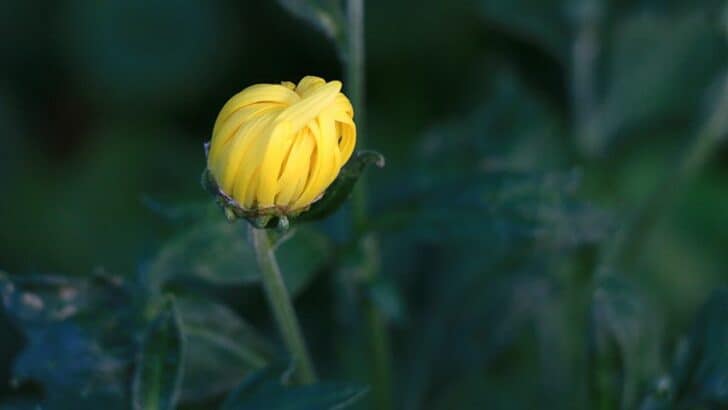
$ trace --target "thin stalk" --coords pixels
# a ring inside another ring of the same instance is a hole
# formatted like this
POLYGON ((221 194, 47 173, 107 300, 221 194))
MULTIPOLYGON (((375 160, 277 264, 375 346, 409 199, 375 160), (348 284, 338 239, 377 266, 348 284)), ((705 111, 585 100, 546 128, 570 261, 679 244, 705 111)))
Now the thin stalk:
POLYGON ((347 0, 347 28, 345 60, 345 71, 347 90, 348 95, 356 111, 356 117, 358 129, 358 134, 362 134, 358 136, 360 145, 362 144, 363 128, 365 121, 364 92, 365 88, 365 75, 364 71, 365 61, 364 18, 364 0, 347 0))
MULTIPOLYGON (((599 27, 601 18, 600 11, 600 0, 583 1, 575 6, 575 34, 571 49, 570 84, 573 138, 579 154, 582 158, 594 157, 602 151, 604 142, 601 130, 597 122, 598 114, 596 83, 596 64, 600 49, 599 27)), ((565 286, 565 297, 566 314, 573 325, 578 331, 574 335, 586 335, 588 330, 587 320, 590 302, 588 287, 592 280, 590 267, 589 274, 585 279, 578 271, 569 272, 565 286)), ((574 366, 571 370, 578 380, 584 375, 590 381, 603 370, 600 363, 591 363, 584 359, 588 356, 585 342, 586 338, 580 336, 573 341, 575 355, 574 366)), ((584 403, 588 400, 586 387, 591 383, 584 385, 577 383, 575 400, 579 403, 584 403)))
POLYGON ((257 229, 250 227, 251 234, 258 263, 260 268, 263 285, 273 315, 288 351, 295 365, 296 372, 301 383, 306 384, 316 383, 317 378, 296 314, 286 287, 269 238, 267 232, 263 229, 257 229))
MULTIPOLYGON (((348 95, 355 109, 358 145, 361 147, 365 146, 365 134, 366 116, 364 99, 365 81, 365 71, 364 8, 364 0, 347 0, 347 29, 345 59, 345 75, 348 95)), ((355 231, 359 234, 363 229, 367 220, 366 213, 367 206, 365 181, 361 180, 355 187, 352 196, 352 214, 355 231)))
POLYGON ((370 337, 370 345, 373 356, 372 368, 373 380, 375 381, 374 398, 375 409, 393 409, 392 397, 391 363, 390 348, 390 341, 384 317, 381 311, 375 307, 371 301, 367 301, 366 311, 370 337))
POLYGON ((574 41, 572 45, 571 62, 571 95, 573 116, 576 141, 581 153, 591 157, 601 151, 603 142, 602 137, 595 121, 597 108, 595 84, 596 62, 599 52, 599 8, 597 2, 587 2, 582 5, 577 18, 577 29, 574 41))
MULTIPOLYGON (((347 32, 344 56, 345 74, 348 95, 354 107, 356 115, 358 145, 363 148, 366 144, 365 77, 364 4, 364 0, 347 0, 347 32)), ((391 347, 386 322, 381 312, 371 300, 365 300, 364 305, 364 312, 367 322, 370 350, 373 354, 371 378, 374 404, 376 409, 387 410, 393 408, 392 402, 391 379, 391 347)), ((356 185, 352 194, 352 218, 354 233, 361 241, 361 246, 366 246, 366 238, 360 238, 368 223, 367 204, 366 179, 362 178, 356 185)), ((368 269, 367 279, 363 286, 369 286, 378 275, 378 268, 368 269)), ((378 247, 378 242, 373 238, 373 246, 378 247)), ((373 261, 367 261, 368 265, 377 266, 373 261)), ((376 248, 371 254, 378 255, 376 248)))

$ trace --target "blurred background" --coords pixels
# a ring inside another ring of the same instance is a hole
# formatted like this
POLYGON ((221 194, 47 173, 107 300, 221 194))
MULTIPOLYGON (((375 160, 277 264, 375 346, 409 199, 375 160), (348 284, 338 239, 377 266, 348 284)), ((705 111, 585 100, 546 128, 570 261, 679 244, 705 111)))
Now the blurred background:
MULTIPOLYGON (((658 381, 687 378, 696 389, 675 387, 668 396, 707 408, 726 408, 726 326, 713 329, 715 355, 698 376, 675 376, 673 361, 682 337, 698 332, 694 319, 713 291, 728 282, 728 145, 723 143, 728 115, 728 8, 723 1, 530 0, 396 1, 366 2, 366 125, 361 148, 376 149, 388 159, 386 168, 367 171, 370 217, 362 247, 353 246, 348 208, 301 233, 310 237, 286 250, 301 319, 323 379, 358 381, 374 388, 359 406, 378 409, 389 384, 394 408, 579 409, 614 386, 622 408, 645 406, 658 381), (367 331, 355 301, 362 299, 379 307, 389 333, 391 380, 382 381, 368 365, 367 331), (375 263, 379 274, 364 296, 347 294, 346 276, 356 276, 362 260, 375 263), (593 368, 616 354, 619 369, 595 384, 593 368)), ((315 2, 319 26, 301 17, 301 1, 129 0, 36 2, 4 0, 0 12, 0 269, 18 277, 48 273, 82 281, 99 274, 147 284, 165 281, 165 291, 191 295, 189 283, 210 279, 203 292, 252 324, 278 349, 263 297, 251 278, 235 278, 243 259, 245 243, 220 244, 221 232, 244 241, 244 235, 225 224, 198 182, 205 163, 203 147, 218 111, 228 98, 249 84, 299 79, 305 75, 344 79, 338 48, 327 35, 326 1, 315 2), (183 271, 184 280, 168 279, 183 271)), ((19 408, 42 397, 50 410, 87 387, 87 371, 63 371, 62 361, 50 370, 45 364, 53 354, 86 356, 66 332, 35 334, 51 325, 35 321, 30 334, 5 291, 5 309, 0 318, 0 408, 19 408), (61 374, 75 375, 59 387, 61 374)), ((182 391, 183 408, 211 408, 232 385, 202 387, 182 391)), ((202 370, 239 382, 246 372, 239 369, 185 370, 205 382, 202 370)), ((137 292, 115 305, 100 296, 95 317, 142 298, 137 292)))

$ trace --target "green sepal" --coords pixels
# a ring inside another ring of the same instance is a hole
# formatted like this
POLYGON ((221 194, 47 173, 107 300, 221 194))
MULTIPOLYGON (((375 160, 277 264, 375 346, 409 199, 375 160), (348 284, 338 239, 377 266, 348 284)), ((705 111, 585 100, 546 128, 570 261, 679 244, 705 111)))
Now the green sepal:
POLYGON ((310 206, 309 210, 300 214, 294 221, 311 221, 323 219, 338 210, 343 203, 350 195, 356 183, 361 176, 368 165, 373 164, 380 168, 385 167, 385 159, 383 155, 375 151, 359 151, 347 163, 341 170, 337 178, 326 191, 321 199, 310 206))
POLYGON ((227 220, 232 223, 240 219, 245 219, 257 229, 277 229, 283 232, 289 229, 291 222, 300 222, 319 220, 324 218, 336 211, 350 195, 355 184, 361 176, 368 165, 375 164, 380 168, 384 167, 385 159, 383 155, 375 151, 359 151, 341 170, 337 178, 326 191, 321 199, 315 202, 307 209, 301 209, 294 213, 284 214, 282 210, 275 208, 252 210, 247 210, 241 207, 234 199, 222 192, 207 167, 202 173, 201 184, 206 191, 215 197, 227 220))
POLYGON ((205 191, 213 195, 217 196, 219 193, 219 188, 216 182, 207 168, 205 168, 202 173, 201 178, 201 185, 205 191))
POLYGON ((222 210, 225 217, 230 223, 234 223, 239 219, 245 219, 256 228, 260 229, 269 228, 287 229, 288 225, 288 217, 276 214, 276 209, 262 210, 253 211, 244 209, 231 198, 220 190, 208 168, 203 170, 201 178, 201 184, 205 191, 214 196, 217 203, 222 210))

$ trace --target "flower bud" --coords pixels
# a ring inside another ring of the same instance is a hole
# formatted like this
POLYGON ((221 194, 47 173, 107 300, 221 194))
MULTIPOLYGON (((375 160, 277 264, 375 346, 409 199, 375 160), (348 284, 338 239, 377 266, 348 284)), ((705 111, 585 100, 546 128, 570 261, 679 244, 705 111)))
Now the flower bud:
POLYGON ((352 154, 356 140, 356 129, 353 119, 353 108, 347 97, 340 92, 342 85, 339 81, 327 82, 319 77, 306 76, 296 85, 290 82, 275 84, 257 84, 249 87, 234 96, 224 105, 215 122, 208 150, 207 172, 217 187, 218 193, 225 197, 226 206, 231 206, 245 217, 276 216, 294 216, 306 210, 313 203, 321 198, 324 192, 335 179, 352 154))

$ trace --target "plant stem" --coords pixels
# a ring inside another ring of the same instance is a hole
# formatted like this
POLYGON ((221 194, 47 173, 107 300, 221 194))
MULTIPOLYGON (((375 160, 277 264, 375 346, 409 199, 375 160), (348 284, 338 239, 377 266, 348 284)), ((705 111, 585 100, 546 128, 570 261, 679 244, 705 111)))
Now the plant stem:
MULTIPOLYGON (((601 20, 600 0, 590 0, 574 4, 575 32, 571 49, 570 85, 573 137, 577 151, 581 159, 594 157, 602 152, 605 141, 600 126, 597 122, 598 114, 598 107, 596 87, 596 65, 600 50, 601 40, 599 36, 599 27, 601 20)), ((593 267, 586 268, 586 278, 577 271, 571 271, 566 279, 565 290, 565 312, 570 322, 577 331, 573 333, 580 336, 570 342, 574 347, 571 362, 575 364, 570 370, 576 376, 575 402, 585 404, 589 399, 586 388, 595 375, 602 371, 600 363, 590 363, 587 359, 586 338, 580 335, 586 335, 588 331, 587 319, 591 301, 588 288, 593 278, 593 267), (580 379, 588 380, 586 384, 581 384, 580 379)))
POLYGON ((584 2, 578 12, 576 35, 572 46, 571 79, 571 96, 576 142, 581 153, 590 156, 601 152, 603 141, 595 122, 596 115, 595 67, 600 45, 598 34, 599 18, 600 20, 599 9, 597 2, 584 2))
MULTIPOLYGON (((347 92, 355 109, 358 145, 365 146, 365 133, 366 117, 364 97, 365 83, 365 74, 364 70, 365 60, 364 19, 364 0, 347 0, 347 31, 345 51, 345 72, 347 88, 347 92)), ((365 181, 361 179, 352 192, 352 213, 355 231, 359 233, 363 230, 366 220, 366 211, 367 207, 365 181)))
POLYGON ((300 382, 307 384, 315 383, 317 379, 315 371, 302 334, 301 329, 274 253, 266 230, 253 228, 251 225, 250 229, 254 247, 261 274, 264 289, 274 317, 287 349, 294 363, 300 382))
POLYGON ((380 409, 393 409, 392 396, 390 342, 389 335, 382 312, 375 306, 371 300, 367 300, 365 308, 369 330, 371 350, 373 354, 372 368, 373 367, 372 377, 375 382, 374 399, 375 408, 380 409))
MULTIPOLYGON (((358 147, 365 147, 366 125, 365 96, 365 51, 364 28, 364 0, 347 0, 347 30, 344 58, 347 92, 356 113, 358 147)), ((364 306, 364 313, 367 322, 370 350, 373 354, 371 378, 373 393, 374 407, 381 410, 392 409, 391 374, 391 348, 385 317, 373 302, 365 297, 364 306)), ((366 247, 366 238, 361 237, 368 223, 367 210, 366 178, 360 178, 352 194, 352 217, 354 233, 359 240, 362 247, 366 247)), ((377 262, 369 261, 364 264, 376 267, 368 269, 363 286, 370 286, 375 280, 378 274, 377 262)), ((378 253, 375 248, 372 252, 364 252, 370 258, 377 258, 378 253)), ((379 247, 376 238, 371 239, 372 246, 379 247)))

